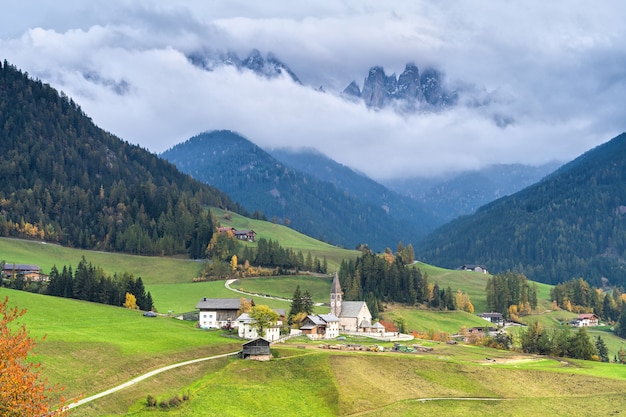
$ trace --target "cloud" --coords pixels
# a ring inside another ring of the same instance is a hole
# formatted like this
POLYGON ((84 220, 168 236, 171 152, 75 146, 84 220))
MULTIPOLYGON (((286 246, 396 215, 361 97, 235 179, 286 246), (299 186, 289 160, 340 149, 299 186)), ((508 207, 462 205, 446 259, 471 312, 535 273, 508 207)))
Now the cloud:
POLYGON ((295 6, 291 3, 269 2, 257 5, 246 2, 160 1, 114 1, 86 6, 83 2, 65 2, 51 6, 36 0, 27 0, 8 6, 8 13, 19 17, 0 30, 0 51, 11 63, 70 95, 99 126, 129 141, 158 153, 200 132, 215 129, 234 129, 262 147, 313 146, 333 158, 380 180, 402 176, 428 176, 498 163, 516 162, 537 164, 556 159, 566 161, 624 131, 623 98, 626 92, 626 36, 620 17, 625 6, 617 0, 590 7, 583 1, 525 2, 460 1, 456 2, 318 2, 295 6), (406 115, 389 110, 371 111, 359 103, 344 101, 338 94, 352 79, 361 83, 371 65, 383 65, 388 74, 401 72, 408 61, 421 67, 434 66, 444 71, 448 83, 460 89, 461 105, 447 111, 406 115), (227 66, 208 72, 192 65, 185 56, 196 51, 235 51, 242 57, 254 48, 274 54, 292 68, 305 85, 301 86, 286 78, 269 80, 227 66), (36 4, 36 12, 30 15, 23 10, 36 4), (327 94, 313 90, 323 84, 327 94))

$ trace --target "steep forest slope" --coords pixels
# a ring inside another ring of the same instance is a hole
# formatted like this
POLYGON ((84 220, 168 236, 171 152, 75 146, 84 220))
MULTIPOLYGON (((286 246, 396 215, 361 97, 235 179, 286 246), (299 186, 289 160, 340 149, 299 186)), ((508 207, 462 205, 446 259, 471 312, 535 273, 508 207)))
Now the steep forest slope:
POLYGON ((213 224, 205 209, 208 205, 242 211, 225 193, 200 183, 181 173, 172 165, 143 149, 125 142, 96 126, 73 101, 47 85, 32 79, 5 61, 0 67, 0 189, 0 235, 34 238, 73 247, 143 254, 188 254, 193 257, 200 257, 212 235, 213 224))
POLYGON ((579 277, 583 277, 594 285, 600 286, 607 277, 609 284, 626 285, 626 172, 626 133, 621 135, 589 151, 556 171, 538 183, 510 196, 502 198, 480 208, 474 215, 462 217, 441 227, 422 242, 415 251, 419 260, 444 267, 454 268, 464 264, 484 264, 492 272, 513 270, 525 273, 530 279, 552 284, 579 277))

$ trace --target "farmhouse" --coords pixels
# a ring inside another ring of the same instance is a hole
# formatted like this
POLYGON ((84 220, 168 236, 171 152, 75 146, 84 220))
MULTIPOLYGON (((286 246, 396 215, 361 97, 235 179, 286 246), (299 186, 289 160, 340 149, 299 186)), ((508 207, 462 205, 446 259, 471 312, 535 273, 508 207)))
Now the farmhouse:
MULTIPOLYGON (((246 339, 255 339, 259 337, 257 330, 254 326, 255 320, 246 313, 242 313, 236 320, 236 325, 239 337, 246 339)), ((264 330, 263 338, 271 342, 278 340, 280 337, 280 330, 284 321, 286 313, 286 309, 273 309, 279 316, 279 320, 270 327, 264 330)))
POLYGON ((465 264, 457 268, 457 270, 471 271, 486 274, 488 273, 486 266, 483 265, 465 264))
POLYGON ((270 341, 266 340, 262 338, 257 338, 242 345, 241 357, 244 359, 248 359, 262 361, 269 361, 271 357, 270 346, 270 341))
POLYGON ((332 339, 339 336, 339 331, 340 319, 332 314, 322 314, 318 315, 309 315, 303 319, 299 329, 311 339, 332 339))
POLYGON ((24 264, 6 263, 3 265, 2 272, 3 276, 7 278, 12 278, 12 277, 21 275, 25 280, 31 281, 35 281, 46 280, 47 276, 41 274, 41 269, 38 265, 30 264, 24 264))
MULTIPOLYGON (((241 304, 241 300, 238 298, 202 298, 198 303, 196 307, 199 311, 199 320, 198 324, 200 328, 206 329, 213 328, 221 328, 226 326, 235 327, 236 325, 236 320, 241 304)), ((253 307, 254 305, 253 300, 246 300, 249 301, 253 307)))
POLYGON ((342 301, 342 293, 337 273, 335 273, 331 287, 330 300, 331 314, 340 319, 340 330, 350 332, 358 332, 362 327, 363 322, 371 323, 372 319, 372 316, 367 305, 364 301, 342 301))
POLYGON ((235 237, 240 240, 246 240, 250 242, 254 242, 256 237, 256 232, 253 231, 255 230, 234 230, 233 232, 235 237))
POLYGON ((504 325, 504 319, 502 313, 491 312, 489 313, 483 313, 478 315, 478 317, 480 317, 490 322, 491 323, 499 325, 504 325))
POLYGON ((594 314, 591 313, 587 314, 579 314, 577 318, 569 322, 571 325, 576 327, 597 326, 599 325, 599 317, 594 314))

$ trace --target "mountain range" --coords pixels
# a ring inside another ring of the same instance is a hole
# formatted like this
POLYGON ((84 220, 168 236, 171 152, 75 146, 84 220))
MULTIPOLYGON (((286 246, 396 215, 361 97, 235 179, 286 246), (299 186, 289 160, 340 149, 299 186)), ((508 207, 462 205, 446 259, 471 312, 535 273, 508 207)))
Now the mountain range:
POLYGON ((231 131, 215 131, 198 135, 164 152, 161 156, 198 180, 214 186, 224 191, 249 211, 260 211, 268 218, 287 224, 294 229, 321 240, 349 248, 365 243, 375 250, 381 251, 388 247, 395 247, 400 240, 405 245, 414 244, 434 228, 433 220, 418 202, 391 191, 373 181, 361 176, 354 180, 355 174, 345 166, 338 170, 339 165, 326 158, 326 169, 319 165, 317 171, 336 172, 344 178, 350 178, 348 186, 340 181, 329 181, 323 178, 292 167, 280 161, 248 140, 231 131))
MULTIPOLYGON (((458 92, 447 88, 444 82, 444 76, 442 72, 433 68, 426 68, 421 73, 415 64, 409 62, 399 77, 394 73, 387 76, 382 66, 375 66, 371 67, 361 87, 356 81, 352 81, 339 95, 353 101, 361 100, 367 107, 377 109, 389 106, 397 110, 410 112, 439 109, 455 105, 458 99, 458 92)), ((297 84, 303 84, 299 78, 289 66, 274 55, 269 52, 264 58, 259 50, 254 49, 244 58, 240 58, 236 52, 196 51, 187 55, 187 59, 194 65, 208 71, 212 71, 221 66, 232 66, 242 71, 249 70, 259 76, 270 79, 286 75, 297 84)), ((319 86, 318 91, 325 92, 324 86, 319 86)))

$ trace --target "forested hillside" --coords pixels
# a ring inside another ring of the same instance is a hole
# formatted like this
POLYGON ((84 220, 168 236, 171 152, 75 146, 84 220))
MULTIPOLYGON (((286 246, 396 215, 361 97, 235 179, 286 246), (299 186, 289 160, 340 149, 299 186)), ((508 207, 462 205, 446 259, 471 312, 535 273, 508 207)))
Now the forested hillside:
POLYGON ((400 240, 405 244, 415 242, 425 235, 425 231, 405 217, 395 217, 383 207, 363 201, 332 184, 303 173, 281 163, 248 140, 230 131, 216 131, 201 134, 173 147, 161 155, 179 168, 199 180, 223 190, 250 212, 259 211, 267 218, 281 223, 317 239, 351 249, 363 243, 380 252, 387 247, 395 247, 400 240))
POLYGON ((72 100, 47 85, 32 79, 5 61, 0 67, 0 176, 0 235, 34 238, 73 247, 140 254, 188 254, 193 257, 201 257, 213 233, 214 225, 206 210, 207 206, 223 207, 235 211, 242 211, 225 193, 200 183, 181 173, 172 165, 143 149, 125 142, 96 126, 72 100))
POLYGON ((511 196, 500 199, 479 209, 474 215, 463 217, 438 229, 416 248, 416 258, 439 266, 454 268, 464 264, 484 264, 493 273, 511 270, 523 273, 530 279, 553 284, 580 277, 599 287, 604 276, 613 285, 626 285, 626 173, 626 134, 622 134, 612 140, 582 155, 540 182, 511 196))

